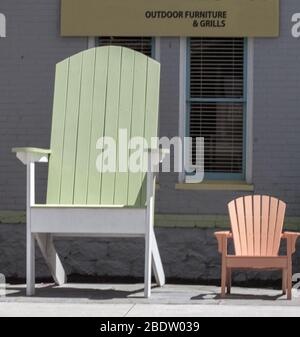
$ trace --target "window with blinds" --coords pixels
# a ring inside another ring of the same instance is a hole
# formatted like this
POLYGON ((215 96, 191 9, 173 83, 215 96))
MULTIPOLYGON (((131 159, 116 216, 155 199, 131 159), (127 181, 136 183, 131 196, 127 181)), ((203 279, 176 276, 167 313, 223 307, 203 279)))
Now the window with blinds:
POLYGON ((151 37, 114 37, 110 36, 108 37, 99 37, 98 40, 98 45, 117 45, 127 47, 142 53, 150 57, 154 57, 154 47, 153 38, 151 37))
MULTIPOLYGON (((188 118, 187 122, 188 130, 188 135, 194 139, 198 137, 204 137, 204 167, 206 179, 242 179, 244 175, 244 141, 245 137, 244 130, 246 105, 245 84, 246 69, 245 64, 245 38, 189 38, 188 59, 188 118)), ((195 149, 193 148, 190 156, 193 163, 195 162, 195 149)))

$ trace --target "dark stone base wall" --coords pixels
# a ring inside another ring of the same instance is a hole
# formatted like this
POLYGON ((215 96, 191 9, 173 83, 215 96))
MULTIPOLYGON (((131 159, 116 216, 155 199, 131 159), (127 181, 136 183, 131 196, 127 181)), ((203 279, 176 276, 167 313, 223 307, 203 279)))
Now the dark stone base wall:
MULTIPOLYGON (((144 240, 124 238, 120 239, 96 238, 57 238, 55 243, 68 275, 77 275, 77 279, 99 280, 104 279, 108 281, 113 279, 124 280, 139 280, 143 279, 144 253, 144 240)), ((157 239, 166 275, 167 281, 189 283, 218 284, 220 279, 220 256, 217 250, 217 243, 213 234, 216 229, 186 228, 156 228, 157 239)), ((7 279, 24 280, 26 266, 25 225, 19 224, 0 224, 0 273, 4 274, 7 279)), ((281 273, 277 271, 251 272, 235 271, 233 277, 236 282, 248 284, 258 283, 262 284, 277 283, 281 277, 281 273)), ((36 254, 36 277, 41 278, 49 278, 50 274, 37 247, 36 254)), ((300 272, 300 239, 293 260, 293 273, 300 272)), ((282 253, 286 247, 282 246, 282 253)))

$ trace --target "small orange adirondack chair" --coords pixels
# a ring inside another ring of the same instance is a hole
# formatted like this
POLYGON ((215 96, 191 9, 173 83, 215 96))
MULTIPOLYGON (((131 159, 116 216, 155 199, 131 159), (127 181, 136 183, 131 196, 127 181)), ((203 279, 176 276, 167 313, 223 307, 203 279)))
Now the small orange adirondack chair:
POLYGON ((242 197, 232 201, 228 205, 232 232, 228 231, 214 232, 218 242, 218 249, 222 256, 221 293, 221 297, 225 297, 225 289, 227 285, 227 293, 230 293, 231 285, 231 269, 278 269, 282 270, 282 289, 284 294, 288 293, 286 298, 291 299, 292 287, 292 255, 295 251, 296 241, 300 233, 294 232, 282 232, 286 206, 284 202, 273 197, 267 196, 254 195, 242 197), (281 239, 287 239, 287 254, 283 256, 279 255, 279 251, 281 239), (227 250, 227 242, 229 238, 233 238, 235 251, 235 255, 228 255, 227 250))

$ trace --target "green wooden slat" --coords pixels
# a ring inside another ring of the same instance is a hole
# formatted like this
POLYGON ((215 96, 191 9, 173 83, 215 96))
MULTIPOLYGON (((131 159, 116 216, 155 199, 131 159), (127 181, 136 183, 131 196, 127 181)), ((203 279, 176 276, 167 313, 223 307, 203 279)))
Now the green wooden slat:
MULTIPOLYGON (((131 127, 132 96, 133 84, 134 58, 134 52, 129 49, 123 49, 122 58, 121 80, 120 87, 119 119, 118 125, 118 129, 127 130, 127 134, 129 139, 129 134, 131 127)), ((127 205, 128 176, 128 172, 121 172, 117 171, 115 179, 115 187, 114 204, 127 205)), ((126 144, 119 144, 126 147, 119 149, 118 147, 117 152, 117 158, 119 153, 121 150, 124 155, 128 156, 128 150, 127 148, 128 138, 126 144)), ((117 164, 119 167, 119 160, 117 159, 117 164)))
POLYGON ((159 101, 160 79, 160 64, 154 60, 148 59, 147 76, 146 104, 146 109, 145 124, 144 135, 147 141, 149 146, 151 145, 151 137, 157 137, 158 133, 158 117, 159 101))
MULTIPOLYGON (((108 75, 107 84, 106 111, 105 122, 105 128, 104 135, 107 137, 111 137, 117 140, 117 131, 118 116, 119 100, 120 80, 121 58, 121 53, 122 49, 118 47, 114 47, 110 46, 109 50, 108 75)), ((101 204, 113 204, 114 195, 115 177, 115 172, 102 172, 101 193, 101 204)))
MULTIPOLYGON (((160 79, 160 64, 152 59, 148 59, 147 76, 146 106, 145 124, 144 131, 144 136, 147 141, 149 147, 151 147, 151 137, 157 137, 158 133, 158 119, 159 101, 160 79)), ((142 178, 142 187, 141 206, 146 204, 147 181, 147 177, 146 173, 143 173, 142 178)))
MULTIPOLYGON (((147 64, 147 58, 143 55, 137 52, 135 55, 134 77, 133 98, 132 114, 131 133, 131 137, 143 137, 144 133, 145 104, 146 88, 147 64)), ((141 187, 142 173, 140 172, 137 173, 129 172, 128 200, 128 205, 133 205, 136 207, 141 207, 141 187)), ((131 150, 130 153, 132 154, 136 150, 131 150)))
POLYGON ((80 100, 81 78, 81 73, 83 53, 80 53, 70 58, 69 73, 69 79, 65 122, 64 143, 62 166, 62 176, 61 187, 60 204, 72 204, 73 202, 74 181, 75 169, 76 151, 77 135, 78 117, 80 100))
POLYGON ((74 189, 74 204, 86 204, 87 198, 88 175, 89 171, 90 136, 91 134, 91 119, 93 100, 94 74, 95 64, 95 49, 91 49, 83 53, 81 88, 80 105, 78 123, 77 149, 76 158, 75 182, 74 189))
POLYGON ((56 65, 55 85, 54 94, 54 98, 52 120, 51 143, 51 155, 49 161, 47 195, 47 203, 59 203, 60 196, 61 176, 61 170, 63 150, 64 125, 68 82, 69 62, 69 58, 56 65))
POLYGON ((113 137, 117 142, 119 129, 128 129, 128 137, 143 136, 148 140, 157 133, 159 79, 159 64, 143 55, 127 48, 115 47, 101 47, 80 53, 57 65, 53 113, 53 118, 47 199, 47 204, 82 205, 119 205, 139 207, 145 207, 145 190, 141 183, 145 175, 141 173, 99 173, 96 168, 96 161, 100 153, 96 146, 97 140, 103 136, 113 137))
POLYGON ((100 197, 101 175, 96 168, 96 162, 99 152, 96 148, 96 144, 98 139, 103 136, 104 130, 105 113, 107 80, 108 62, 108 57, 109 47, 96 48, 95 80, 94 81, 94 95, 92 113, 92 124, 90 142, 90 155, 89 164, 88 187, 87 203, 96 205, 100 203, 100 197))

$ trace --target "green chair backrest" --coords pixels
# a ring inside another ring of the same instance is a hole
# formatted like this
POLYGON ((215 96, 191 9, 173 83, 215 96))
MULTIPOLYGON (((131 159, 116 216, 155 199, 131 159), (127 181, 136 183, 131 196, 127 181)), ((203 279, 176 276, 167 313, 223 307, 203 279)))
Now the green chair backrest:
POLYGON ((49 163, 47 197, 47 204, 68 205, 120 205, 138 207, 145 207, 146 195, 145 173, 118 172, 114 173, 100 173, 96 168, 96 160, 100 153, 96 146, 97 140, 103 136, 110 136, 117 140, 119 129, 128 129, 128 138, 135 136, 143 136, 149 143, 151 137, 157 137, 159 96, 160 64, 147 56, 124 47, 108 46, 90 49, 79 53, 57 64, 56 69, 51 138, 51 152, 49 163))

